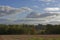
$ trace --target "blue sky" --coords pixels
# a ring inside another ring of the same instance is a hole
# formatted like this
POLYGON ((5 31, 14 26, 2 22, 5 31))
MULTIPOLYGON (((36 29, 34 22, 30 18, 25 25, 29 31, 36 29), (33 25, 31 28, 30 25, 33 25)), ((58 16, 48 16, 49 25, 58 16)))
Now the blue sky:
MULTIPOLYGON (((6 7, 6 5, 18 8, 23 7, 29 7, 33 9, 40 10, 40 7, 43 8, 42 4, 45 4, 42 2, 31 0, 0 0, 0 5, 5 5, 6 7), (34 6, 38 6, 37 7, 39 6, 39 8, 34 8, 34 6)), ((41 8, 41 10, 42 10, 42 9, 41 8)))
POLYGON ((2 5, 15 7, 17 8, 24 7, 29 7, 37 11, 40 11, 41 12, 44 8, 49 7, 60 7, 59 4, 60 6, 60 0, 0 0, 0 7, 2 5))
MULTIPOLYGON (((12 19, 10 20, 17 19, 18 21, 19 18, 23 18, 27 16, 28 14, 32 12, 35 13, 36 11, 36 14, 40 13, 42 13, 40 14, 48 12, 52 13, 50 12, 56 13, 60 13, 60 0, 0 0, 0 18, 7 19, 12 19)), ((44 15, 45 15, 46 14, 44 14, 44 15)), ((49 14, 48 13, 48 15, 49 15, 49 14)))
POLYGON ((0 0, 0 5, 7 5, 15 7, 20 7, 27 6, 31 6, 37 4, 37 2, 33 2, 32 0, 0 0))
POLYGON ((15 7, 17 8, 24 7, 29 7, 37 10, 40 11, 44 8, 49 7, 60 7, 59 4, 60 4, 60 0, 50 0, 52 1, 44 0, 46 1, 42 0, 44 1, 40 0, 0 0, 0 7, 2 5, 15 7), (34 8, 35 5, 36 8, 34 8), (38 7, 40 8, 37 8, 38 7))

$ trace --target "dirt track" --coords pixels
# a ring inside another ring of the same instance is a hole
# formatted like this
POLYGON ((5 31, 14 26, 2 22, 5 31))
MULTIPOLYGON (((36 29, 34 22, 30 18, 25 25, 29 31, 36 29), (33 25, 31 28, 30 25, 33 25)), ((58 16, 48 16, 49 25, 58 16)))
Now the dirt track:
POLYGON ((60 38, 60 35, 0 35, 0 40, 27 40, 33 37, 36 38, 46 38, 44 39, 49 38, 60 38))

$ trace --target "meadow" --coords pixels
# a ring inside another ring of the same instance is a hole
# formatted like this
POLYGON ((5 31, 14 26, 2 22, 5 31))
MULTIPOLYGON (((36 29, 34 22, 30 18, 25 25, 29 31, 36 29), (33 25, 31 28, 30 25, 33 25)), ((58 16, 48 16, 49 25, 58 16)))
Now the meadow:
POLYGON ((0 35, 0 40, 60 40, 60 35, 0 35))

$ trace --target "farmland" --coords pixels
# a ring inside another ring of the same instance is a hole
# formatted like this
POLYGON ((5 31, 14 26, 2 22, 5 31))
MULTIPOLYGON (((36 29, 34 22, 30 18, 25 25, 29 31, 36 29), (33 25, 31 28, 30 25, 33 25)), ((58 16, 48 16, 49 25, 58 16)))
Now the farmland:
POLYGON ((0 35, 0 40, 60 40, 60 35, 0 35))

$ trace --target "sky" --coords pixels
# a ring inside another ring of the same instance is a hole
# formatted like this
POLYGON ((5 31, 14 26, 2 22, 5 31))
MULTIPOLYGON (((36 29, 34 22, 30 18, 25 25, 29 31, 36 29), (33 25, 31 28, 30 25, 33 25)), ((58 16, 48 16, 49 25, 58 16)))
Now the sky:
MULTIPOLYGON (((59 17, 60 17, 60 0, 0 0, 0 19, 8 19, 14 21, 14 20, 19 20, 20 18, 24 18, 27 17, 27 18, 30 18, 31 17, 31 18, 43 18, 43 19, 50 18, 52 16, 56 18, 52 19, 49 22, 53 20, 55 21, 55 19, 59 19, 58 21, 60 20, 59 17), (55 14, 46 14, 46 13, 55 13, 55 14), (56 15, 59 15, 57 18, 56 15), (43 15, 41 16, 41 15, 43 15), (42 16, 44 16, 42 17, 42 16), (44 14, 45 13, 45 14, 44 14)), ((48 21, 47 19, 46 21, 48 21)))
POLYGON ((0 0, 0 6, 3 6, 1 5, 5 6, 9 6, 17 8, 26 7, 32 8, 33 9, 37 11, 38 11, 42 12, 40 11, 45 9, 43 8, 52 7, 60 7, 60 0, 0 0))

